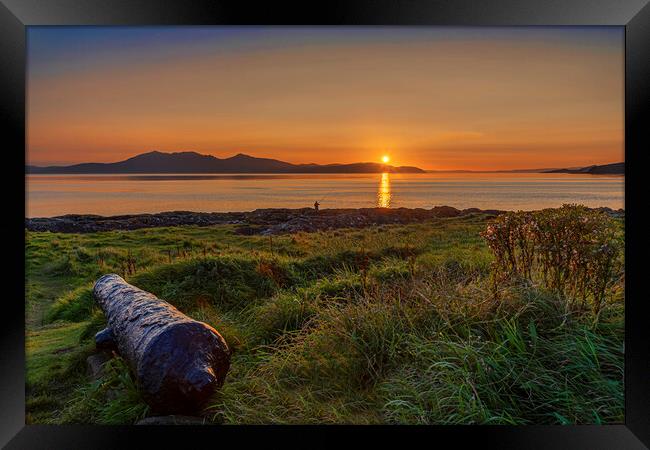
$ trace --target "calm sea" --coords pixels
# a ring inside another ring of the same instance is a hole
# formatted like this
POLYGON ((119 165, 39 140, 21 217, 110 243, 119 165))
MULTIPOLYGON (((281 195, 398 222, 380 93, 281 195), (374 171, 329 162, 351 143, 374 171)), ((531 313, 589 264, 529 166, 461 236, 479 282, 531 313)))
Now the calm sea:
POLYGON ((559 174, 446 174, 345 174, 193 175, 182 174, 176 175, 31 175, 26 177, 26 217, 47 217, 66 214, 90 214, 109 215, 147 213, 178 210, 211 212, 244 211, 260 208, 285 207, 289 208, 310 207, 318 200, 323 208, 366 207, 388 207, 431 208, 437 205, 449 205, 460 209, 474 207, 483 209, 526 210, 560 206, 564 203, 577 203, 592 207, 624 208, 624 177, 559 174))

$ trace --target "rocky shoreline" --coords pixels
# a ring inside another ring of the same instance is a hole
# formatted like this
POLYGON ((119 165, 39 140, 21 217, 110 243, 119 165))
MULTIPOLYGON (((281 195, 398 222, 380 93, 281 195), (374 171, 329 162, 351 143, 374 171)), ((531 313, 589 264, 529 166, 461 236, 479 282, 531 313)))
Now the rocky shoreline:
MULTIPOLYGON (((166 212, 161 213, 112 216, 86 215, 67 215, 48 218, 26 218, 24 227, 29 231, 45 231, 65 233, 86 233, 119 230, 132 230, 146 228, 188 225, 205 226, 231 224, 237 225, 235 231, 240 234, 251 235, 287 234, 301 231, 308 232, 341 228, 356 228, 384 224, 403 224, 427 221, 433 219, 481 214, 492 216, 505 212, 501 210, 483 210, 472 208, 460 210, 449 206, 437 206, 431 209, 413 208, 369 208, 325 209, 318 211, 310 208, 294 209, 259 209, 248 212, 208 213, 184 211, 166 212)), ((624 216, 624 209, 614 210, 608 208, 596 208, 615 216, 624 216)))

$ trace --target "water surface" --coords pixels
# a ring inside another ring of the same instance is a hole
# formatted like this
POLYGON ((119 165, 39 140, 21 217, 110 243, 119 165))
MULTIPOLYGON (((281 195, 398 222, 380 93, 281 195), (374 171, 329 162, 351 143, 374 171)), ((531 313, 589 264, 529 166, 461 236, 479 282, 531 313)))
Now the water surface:
POLYGON ((91 214, 108 215, 150 213, 178 210, 210 212, 245 211, 261 208, 289 208, 310 207, 318 200, 323 208, 389 207, 428 208, 439 205, 449 205, 460 209, 474 207, 483 209, 526 210, 560 206, 565 203, 578 203, 593 207, 607 206, 615 209, 624 208, 624 177, 568 174, 530 174, 496 173, 485 174, 429 173, 423 174, 188 174, 82 175, 26 175, 26 217, 47 217, 66 214, 91 214))

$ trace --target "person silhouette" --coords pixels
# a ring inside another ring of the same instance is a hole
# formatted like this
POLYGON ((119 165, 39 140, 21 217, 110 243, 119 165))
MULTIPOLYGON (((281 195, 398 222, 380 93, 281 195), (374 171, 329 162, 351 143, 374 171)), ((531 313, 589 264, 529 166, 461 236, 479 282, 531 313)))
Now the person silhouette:
POLYGON ((319 209, 320 204, 317 200, 314 204, 314 208, 317 212, 319 209))

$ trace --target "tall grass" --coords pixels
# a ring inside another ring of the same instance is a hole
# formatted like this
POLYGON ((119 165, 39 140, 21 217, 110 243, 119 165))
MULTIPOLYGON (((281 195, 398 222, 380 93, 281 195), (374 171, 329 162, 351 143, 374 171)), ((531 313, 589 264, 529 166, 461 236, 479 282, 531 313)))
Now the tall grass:
POLYGON ((247 372, 226 385, 219 401, 212 408, 229 423, 310 423, 314 422, 463 424, 474 423, 526 424, 535 423, 604 423, 621 422, 623 418, 623 343, 621 305, 608 305, 607 310, 618 318, 614 333, 607 327, 593 329, 591 323, 582 316, 567 314, 561 300, 551 293, 540 291, 525 284, 511 288, 507 294, 509 305, 499 308, 490 297, 485 301, 489 280, 459 282, 452 286, 434 277, 416 282, 402 290, 378 290, 356 302, 321 308, 308 327, 284 336, 275 346, 258 349, 265 356, 253 364, 247 372), (332 416, 333 405, 339 408, 337 416, 332 416))
MULTIPOLYGON (((48 252, 68 254, 76 273, 65 277, 78 289, 65 291, 47 312, 48 321, 83 321, 79 337, 85 349, 105 322, 101 313, 93 309, 88 287, 97 264, 97 249, 111 243, 102 260, 105 271, 118 267, 120 261, 135 259, 128 281, 173 303, 187 314, 218 328, 233 350, 231 368, 225 383, 202 414, 216 423, 385 423, 464 424, 611 423, 623 421, 623 282, 620 252, 612 260, 611 273, 593 271, 602 262, 590 263, 590 273, 602 273, 607 282, 601 298, 593 288, 587 295, 588 308, 581 307, 578 265, 567 263, 578 275, 562 276, 564 290, 549 281, 555 272, 543 273, 548 262, 542 240, 519 242, 533 220, 521 213, 490 221, 480 217, 439 220, 428 223, 269 237, 237 237, 225 227, 140 230, 113 237, 101 233, 79 237, 34 235, 30 270, 46 266, 48 252), (481 238, 490 225, 504 242, 481 238)), ((125 367, 117 361, 97 384, 83 383, 56 398, 56 405, 64 404, 52 422, 131 423, 147 413, 125 367)), ((586 233, 581 243, 583 254, 610 231, 620 240, 620 224, 598 215, 588 219, 605 221, 573 228, 572 233, 586 233), (608 230, 592 240, 594 230, 608 230)), ((566 208, 534 217, 536 224, 546 220, 572 226, 585 210, 566 208)), ((34 375, 33 384, 40 396, 32 401, 34 418, 53 380, 34 375)), ((41 272, 32 281, 38 289, 61 276, 41 272)))

